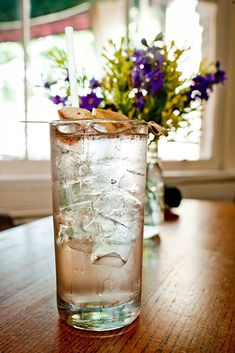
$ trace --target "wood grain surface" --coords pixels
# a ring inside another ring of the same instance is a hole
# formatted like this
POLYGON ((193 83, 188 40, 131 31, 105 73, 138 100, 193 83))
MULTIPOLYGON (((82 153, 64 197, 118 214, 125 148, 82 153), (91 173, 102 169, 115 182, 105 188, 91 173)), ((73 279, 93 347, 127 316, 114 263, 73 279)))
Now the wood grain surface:
POLYGON ((86 332, 74 329, 59 320, 56 307, 52 219, 48 218, 8 230, 0 233, 0 353, 50 352, 125 353, 133 352, 142 353, 162 352, 167 353, 191 353, 204 352, 208 353, 235 352, 235 205, 230 203, 221 203, 191 200, 184 200, 177 211, 179 219, 173 222, 165 222, 162 227, 160 237, 145 243, 144 252, 142 309, 140 317, 131 325, 123 329, 102 333, 86 332))

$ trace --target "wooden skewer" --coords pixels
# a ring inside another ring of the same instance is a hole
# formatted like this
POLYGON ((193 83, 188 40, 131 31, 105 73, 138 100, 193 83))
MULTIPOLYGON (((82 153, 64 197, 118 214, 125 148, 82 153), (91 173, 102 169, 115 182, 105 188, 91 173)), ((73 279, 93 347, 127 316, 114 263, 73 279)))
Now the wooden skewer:
MULTIPOLYGON (((64 119, 66 120, 61 120, 57 119, 59 120, 45 121, 40 121, 36 120, 34 121, 30 120, 18 121, 21 123, 48 123, 46 124, 54 122, 55 121, 60 121, 62 123, 68 124, 72 124, 77 123, 80 119, 74 120, 64 119)), ((80 120, 82 121, 87 119, 82 119, 80 120)), ((89 120, 88 118, 87 120, 89 120)))
POLYGON ((38 121, 34 120, 36 121, 28 120, 24 120, 26 121, 18 121, 21 123, 49 123, 49 121, 38 121))

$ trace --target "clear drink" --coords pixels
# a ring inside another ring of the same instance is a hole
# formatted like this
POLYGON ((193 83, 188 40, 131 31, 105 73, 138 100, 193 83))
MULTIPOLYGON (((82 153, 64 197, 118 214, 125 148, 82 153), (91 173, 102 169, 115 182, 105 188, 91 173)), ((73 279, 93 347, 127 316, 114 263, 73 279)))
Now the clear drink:
POLYGON ((145 185, 146 171, 146 152, 147 126, 136 121, 126 122, 84 120, 76 122, 51 122, 51 149, 54 220, 58 307, 61 318, 74 327, 90 330, 108 330, 118 328, 130 324, 140 313, 142 253, 145 185))

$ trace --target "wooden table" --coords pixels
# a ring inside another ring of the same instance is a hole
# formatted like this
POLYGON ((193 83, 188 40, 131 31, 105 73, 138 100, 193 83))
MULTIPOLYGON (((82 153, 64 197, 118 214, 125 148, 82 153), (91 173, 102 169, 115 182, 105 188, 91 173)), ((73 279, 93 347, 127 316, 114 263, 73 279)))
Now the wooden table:
POLYGON ((99 353, 137 352, 192 353, 203 352, 210 353, 235 352, 235 205, 230 203, 220 203, 191 200, 184 200, 177 212, 180 216, 177 221, 165 223, 162 227, 160 239, 152 240, 145 244, 144 257, 142 313, 132 325, 123 329, 102 333, 86 332, 74 329, 59 321, 56 306, 52 221, 50 217, 5 231, 0 234, 0 353, 75 352, 99 353))

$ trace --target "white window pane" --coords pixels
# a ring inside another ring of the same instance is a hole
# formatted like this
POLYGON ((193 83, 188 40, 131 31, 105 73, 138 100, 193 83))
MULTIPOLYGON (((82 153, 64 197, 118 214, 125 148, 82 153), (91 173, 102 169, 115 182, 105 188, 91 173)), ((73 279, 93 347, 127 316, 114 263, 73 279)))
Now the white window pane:
MULTIPOLYGON (((45 55, 46 52, 56 47, 66 50, 66 45, 65 36, 63 35, 53 35, 31 40, 29 46, 29 53, 30 61, 28 71, 28 78, 31 89, 30 91, 28 103, 28 119, 35 121, 50 121, 58 119, 57 106, 52 103, 47 96, 47 90, 42 87, 44 82, 49 78, 53 80, 56 76, 56 71, 60 71, 52 66, 52 62, 45 55)), ((77 64, 78 69, 86 68, 87 72, 96 76, 98 68, 95 52, 94 39, 94 35, 89 31, 82 31, 80 32, 75 32, 74 36, 77 64)), ((50 153, 49 129, 48 124, 29 124, 27 138, 28 158, 32 160, 49 159, 50 153)), ((61 92, 56 93, 61 94, 61 92)))
MULTIPOLYGON (((27 125, 27 140, 28 154, 28 158, 32 160, 44 160, 50 158, 50 151, 49 128, 49 123, 33 123, 27 125)), ((46 122, 57 119, 56 107, 49 99, 38 92, 39 93, 29 99, 28 106, 28 114, 29 120, 36 121, 44 121, 46 122)))
POLYGON ((49 125, 47 124, 44 125, 40 124, 31 124, 28 128, 28 158, 31 160, 48 160, 50 157, 50 152, 49 133, 49 125))
MULTIPOLYGON (((180 64, 180 68, 185 78, 189 78, 198 71, 200 63, 202 59, 202 28, 200 24, 200 18, 197 10, 198 0, 174 0, 168 4, 166 15, 166 41, 174 40, 177 46, 184 48, 190 48, 184 57, 184 61, 180 64)), ((188 134, 187 128, 178 130, 172 137, 176 142, 168 142, 161 141, 161 147, 159 146, 161 158, 165 160, 197 160, 200 158, 201 114, 199 113, 188 115, 188 118, 191 123, 191 133, 188 134)))
POLYGON ((21 45, 14 42, 7 42, 5 43, 0 43, 0 78, 1 76, 0 85, 1 129, 0 130, 0 160, 23 159, 25 156, 25 136, 24 132, 25 128, 24 124, 18 122, 25 119, 24 112, 24 88, 23 51, 21 45))
POLYGON ((200 19, 199 15, 197 11, 198 0, 175 0, 170 2, 167 8, 166 13, 166 20, 165 37, 167 41, 174 40, 176 43, 176 45, 182 48, 190 48, 187 57, 181 65, 181 69, 183 73, 184 77, 190 77, 194 73, 198 71, 199 65, 202 58, 202 28, 200 24, 200 19))
POLYGON ((161 142, 160 140, 158 147, 159 155, 162 160, 169 161, 175 160, 176 161, 180 161, 182 160, 182 156, 184 156, 184 160, 198 160, 200 155, 200 147, 198 143, 184 142, 186 143, 180 142, 170 142, 162 140, 161 142))

